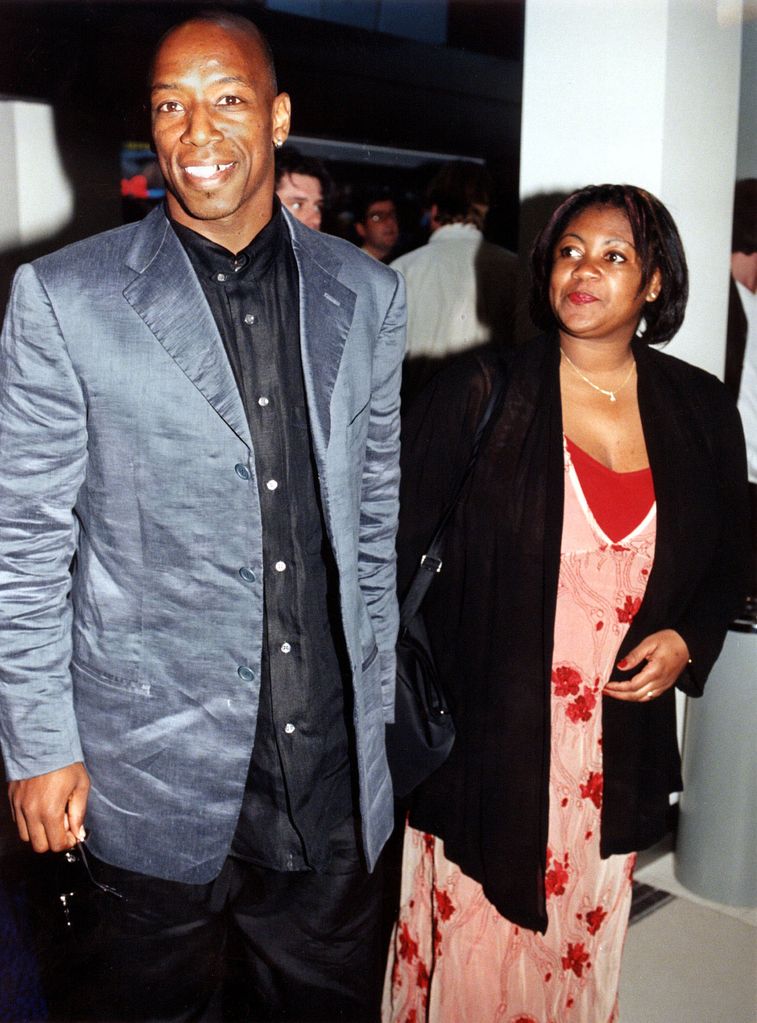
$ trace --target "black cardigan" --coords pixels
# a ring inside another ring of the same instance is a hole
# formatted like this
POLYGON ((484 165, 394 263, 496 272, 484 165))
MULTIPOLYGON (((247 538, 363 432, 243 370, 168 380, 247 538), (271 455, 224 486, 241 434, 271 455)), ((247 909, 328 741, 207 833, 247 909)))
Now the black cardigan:
MULTIPOLYGON (((557 339, 540 338, 507 355, 508 395, 449 529, 442 573, 430 591, 424 610, 434 652, 452 704, 458 735, 450 760, 415 793, 410 818, 412 826, 444 838, 446 856, 483 885, 487 897, 505 917, 527 928, 544 931, 547 924, 544 888, 548 811, 551 662, 562 527, 564 473, 557 339)), ((718 379, 682 361, 635 342, 640 410, 657 500, 656 555, 644 599, 615 660, 652 632, 673 627, 685 638, 693 661, 677 682, 686 694, 699 696, 743 595, 748 550, 746 468, 743 434, 734 402, 718 379)), ((468 456, 471 439, 489 393, 495 361, 473 356, 440 373, 413 405, 403 425, 403 475, 399 545, 400 587, 407 585, 445 501, 468 456)), ((604 796, 601 829, 601 856, 638 850, 656 842, 666 831, 670 792, 681 788, 673 689, 642 705, 603 698, 604 796)))

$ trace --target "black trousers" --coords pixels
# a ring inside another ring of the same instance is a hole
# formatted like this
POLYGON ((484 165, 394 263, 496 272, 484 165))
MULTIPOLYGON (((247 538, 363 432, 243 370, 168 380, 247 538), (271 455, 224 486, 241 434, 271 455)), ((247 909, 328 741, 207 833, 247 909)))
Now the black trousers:
POLYGON ((370 876, 355 853, 353 849, 334 859, 328 873, 272 871, 229 857, 218 879, 207 885, 189 885, 152 878, 110 866, 88 855, 94 879, 117 890, 123 897, 97 892, 95 916, 81 929, 73 919, 66 988, 53 1012, 54 1018, 115 1023, 119 1021, 260 1021, 374 1023, 379 1019, 383 964, 380 867, 370 876))

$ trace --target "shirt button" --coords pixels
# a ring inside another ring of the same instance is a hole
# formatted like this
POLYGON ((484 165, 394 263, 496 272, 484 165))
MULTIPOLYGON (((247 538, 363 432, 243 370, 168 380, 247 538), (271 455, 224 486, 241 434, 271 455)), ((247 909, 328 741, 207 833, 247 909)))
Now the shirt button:
POLYGON ((244 323, 248 325, 253 325, 256 321, 255 315, 249 313, 244 316, 244 323))
POLYGON ((287 654, 291 651, 291 645, 289 642, 285 642, 281 645, 280 649, 282 653, 287 654))
POLYGON ((278 482, 274 479, 267 481, 266 486, 269 491, 275 491, 278 487, 278 482))
POLYGON ((294 733, 296 729, 294 724, 289 722, 284 725, 284 730, 286 734, 290 734, 294 733))
POLYGON ((269 399, 263 395, 258 398, 258 405, 261 407, 265 407, 269 405, 269 399))
POLYGON ((241 463, 237 463, 234 468, 236 473, 241 479, 245 480, 249 480, 251 475, 249 471, 246 466, 241 463))
POLYGON ((286 563, 281 560, 275 563, 274 567, 276 572, 282 572, 286 570, 286 563))
POLYGON ((217 281, 222 283, 226 281, 227 277, 228 276, 224 273, 219 273, 215 276, 217 281))
POLYGON ((238 668, 237 673, 240 678, 245 681, 250 681, 254 680, 254 673, 252 669, 245 665, 243 665, 238 668))
POLYGON ((251 582, 255 581, 255 573, 250 569, 246 567, 242 567, 239 571, 239 574, 243 580, 247 582, 251 582))

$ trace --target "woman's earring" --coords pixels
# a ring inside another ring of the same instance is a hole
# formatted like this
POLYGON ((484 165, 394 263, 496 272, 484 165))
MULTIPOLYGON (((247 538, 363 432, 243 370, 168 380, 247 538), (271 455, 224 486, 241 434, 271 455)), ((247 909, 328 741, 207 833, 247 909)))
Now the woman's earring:
POLYGON ((281 138, 277 137, 273 139, 273 144, 276 149, 280 149, 283 145, 283 141, 281 138))

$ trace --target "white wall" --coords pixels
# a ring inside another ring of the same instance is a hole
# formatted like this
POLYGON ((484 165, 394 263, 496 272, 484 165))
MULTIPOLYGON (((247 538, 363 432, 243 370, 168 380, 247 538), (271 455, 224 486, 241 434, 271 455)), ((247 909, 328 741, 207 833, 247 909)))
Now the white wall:
MULTIPOLYGON (((722 376, 724 359, 732 193, 735 170, 741 42, 740 0, 723 4, 715 0, 527 0, 524 67, 520 194, 525 204, 541 193, 568 192, 587 183, 627 182, 643 186, 659 196, 671 210, 684 239, 691 276, 691 299, 684 328, 667 349, 722 376)), ((525 216, 526 234, 534 232, 525 216)))
POLYGON ((52 108, 45 103, 13 100, 0 100, 0 173, 5 186, 3 202, 0 206, 0 251, 6 251, 21 245, 27 245, 56 234, 72 220, 74 209, 73 191, 60 159, 52 108))
POLYGON ((757 0, 749 0, 745 5, 745 18, 742 33, 741 92, 739 118, 739 134, 737 158, 737 179, 757 177, 757 0))

